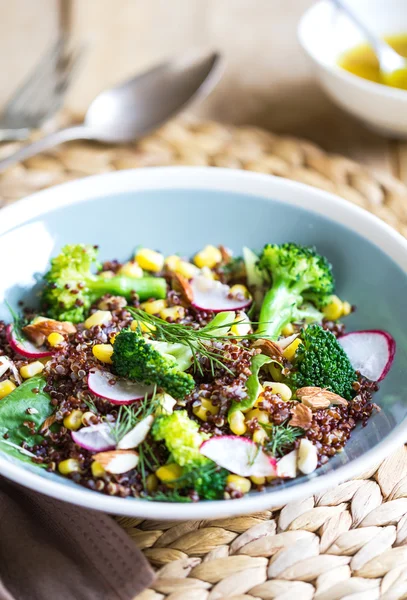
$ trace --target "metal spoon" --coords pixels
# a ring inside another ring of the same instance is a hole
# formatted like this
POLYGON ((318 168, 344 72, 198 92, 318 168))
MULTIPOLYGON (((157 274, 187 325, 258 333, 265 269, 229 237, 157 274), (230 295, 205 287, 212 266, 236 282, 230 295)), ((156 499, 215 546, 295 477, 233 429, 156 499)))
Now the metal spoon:
POLYGON ((375 53, 379 62, 381 72, 387 79, 397 71, 406 70, 407 68, 407 59, 398 54, 388 43, 371 32, 369 29, 349 7, 341 0, 331 0, 331 2, 347 16, 365 36, 375 53))
POLYGON ((8 157, 0 161, 0 173, 11 165, 24 160, 64 142, 77 139, 86 139, 109 143, 123 143, 134 141, 162 124, 182 109, 189 101, 198 96, 202 97, 208 94, 218 81, 222 72, 220 54, 212 53, 198 59, 182 59, 164 63, 115 87, 102 92, 93 101, 87 111, 83 123, 54 132, 20 149, 8 157))

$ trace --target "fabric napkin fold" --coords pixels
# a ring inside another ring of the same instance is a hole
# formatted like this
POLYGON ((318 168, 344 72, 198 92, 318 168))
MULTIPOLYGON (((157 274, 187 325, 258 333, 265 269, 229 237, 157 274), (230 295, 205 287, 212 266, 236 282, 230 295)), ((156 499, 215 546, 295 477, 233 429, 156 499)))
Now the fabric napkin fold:
POLYGON ((154 580, 154 573, 147 561, 131 539, 113 519, 101 513, 77 507, 22 488, 0 477, 0 600, 131 600, 154 580))

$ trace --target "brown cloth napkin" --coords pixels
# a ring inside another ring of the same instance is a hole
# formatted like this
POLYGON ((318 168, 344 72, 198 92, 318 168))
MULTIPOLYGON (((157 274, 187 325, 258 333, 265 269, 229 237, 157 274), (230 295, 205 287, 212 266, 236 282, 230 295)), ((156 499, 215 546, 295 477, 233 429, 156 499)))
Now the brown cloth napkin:
POLYGON ((153 582, 154 574, 148 563, 129 536, 109 517, 103 514, 74 506, 22 488, 0 478, 0 600, 131 600, 153 582))

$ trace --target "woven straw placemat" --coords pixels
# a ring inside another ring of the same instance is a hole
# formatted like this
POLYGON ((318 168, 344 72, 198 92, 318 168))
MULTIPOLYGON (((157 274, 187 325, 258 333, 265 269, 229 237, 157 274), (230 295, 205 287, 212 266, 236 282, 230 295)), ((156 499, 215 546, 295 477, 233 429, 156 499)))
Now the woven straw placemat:
MULTIPOLYGON (((138 596, 137 600, 218 600, 222 598, 276 600, 400 600, 407 597, 407 447, 403 447, 370 471, 319 496, 253 515, 213 521, 173 522, 118 518, 119 522, 158 570, 158 577, 152 588, 138 596)), ((170 123, 153 135, 136 144, 120 147, 102 146, 85 142, 73 142, 12 168, 0 177, 0 202, 6 204, 42 188, 87 175, 122 169, 161 165, 207 165, 246 169, 290 178, 333 192, 371 211, 407 236, 407 188, 400 182, 385 174, 375 173, 342 156, 328 155, 310 142, 276 135, 250 127, 234 127, 184 118, 170 123)), ((6 156, 17 144, 0 145, 0 156, 6 156)))

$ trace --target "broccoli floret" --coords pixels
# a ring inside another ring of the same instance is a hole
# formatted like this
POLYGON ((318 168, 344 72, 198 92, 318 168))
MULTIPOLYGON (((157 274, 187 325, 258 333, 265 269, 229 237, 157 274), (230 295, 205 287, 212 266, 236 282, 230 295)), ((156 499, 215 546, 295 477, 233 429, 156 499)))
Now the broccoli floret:
POLYGON ((171 485, 180 490, 195 490, 201 499, 213 500, 223 498, 226 485, 226 479, 229 473, 226 469, 220 468, 211 460, 200 454, 199 449, 203 441, 207 440, 208 436, 199 432, 199 425, 188 417, 186 410, 178 410, 169 415, 157 417, 153 425, 152 432, 153 438, 157 441, 163 441, 171 455, 171 459, 183 467, 183 473, 179 479, 172 481, 171 485))
POLYGON ((259 259, 257 267, 270 287, 265 295, 260 312, 258 332, 264 336, 273 339, 277 339, 285 325, 295 320, 304 302, 311 301, 319 308, 326 304, 334 290, 334 282, 330 264, 312 248, 289 243, 279 245, 266 245, 259 259))
POLYGON ((182 467, 194 468, 209 464, 213 461, 200 454, 199 449, 202 443, 206 440, 208 436, 199 432, 199 426, 196 422, 189 418, 186 410, 177 410, 171 414, 157 417, 154 422, 152 429, 153 438, 157 441, 164 441, 164 442, 174 461, 182 467))
POLYGON ((155 384, 176 399, 182 399, 192 391, 195 385, 193 377, 184 372, 192 363, 192 352, 189 347, 181 344, 169 344, 165 342, 150 342, 143 338, 137 331, 123 330, 115 337, 114 349, 112 359, 115 373, 120 376, 147 384, 155 384))
POLYGON ((298 347, 293 362, 293 369, 287 379, 287 383, 294 389, 309 386, 325 388, 350 401, 355 394, 352 384, 357 380, 357 376, 345 352, 333 334, 317 325, 311 325, 301 332, 301 343, 298 347))
POLYGON ((137 293, 142 301, 151 298, 166 298, 166 283, 163 278, 151 277, 134 278, 120 275, 109 278, 93 274, 92 269, 99 269, 100 265, 97 258, 98 254, 98 249, 91 245, 76 244, 64 246, 60 254, 51 260, 51 268, 44 278, 46 283, 42 296, 42 303, 47 315, 52 318, 63 321, 80 322, 84 320, 92 303, 105 294, 112 294, 130 298, 132 292, 137 293))

